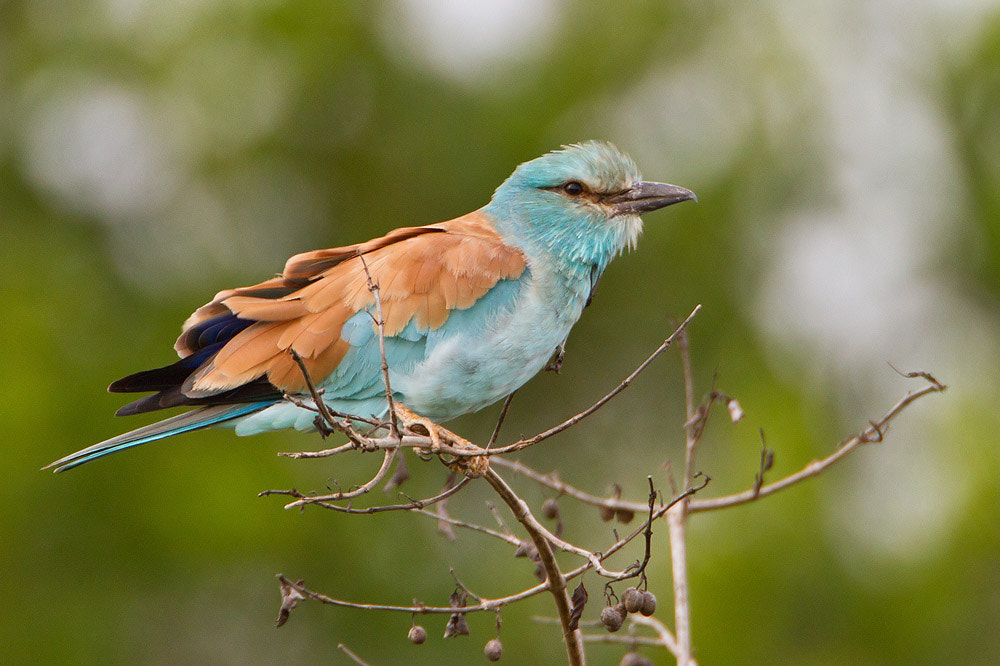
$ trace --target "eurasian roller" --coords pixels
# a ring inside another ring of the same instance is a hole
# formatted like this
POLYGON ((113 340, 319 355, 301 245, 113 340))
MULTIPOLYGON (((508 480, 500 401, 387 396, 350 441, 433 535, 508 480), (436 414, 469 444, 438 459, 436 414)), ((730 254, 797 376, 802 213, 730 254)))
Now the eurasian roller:
POLYGON ((611 259, 635 245, 642 228, 641 214, 696 197, 691 191, 674 185, 643 181, 633 160, 609 143, 592 141, 568 146, 519 165, 483 208, 440 224, 400 228, 361 244, 301 253, 288 260, 281 275, 253 286, 224 290, 188 317, 174 346, 181 360, 164 367, 135 373, 110 384, 109 392, 154 392, 120 408, 116 415, 130 415, 175 407, 194 409, 85 448, 48 465, 63 471, 128 448, 210 426, 227 426, 239 436, 290 428, 309 432, 315 425, 305 376, 291 352, 296 352, 325 402, 339 413, 385 418, 388 411, 377 328, 372 315, 376 304, 368 279, 376 283, 383 315, 385 354, 394 401, 436 423, 487 407, 528 382, 564 344, 611 259), (284 396, 300 396, 298 406, 284 396))

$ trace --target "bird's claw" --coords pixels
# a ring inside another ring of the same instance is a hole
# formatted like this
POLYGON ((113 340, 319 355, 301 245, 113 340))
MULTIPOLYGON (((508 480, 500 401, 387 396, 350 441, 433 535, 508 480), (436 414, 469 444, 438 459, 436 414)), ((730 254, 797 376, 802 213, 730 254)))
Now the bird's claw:
MULTIPOLYGON (((396 403, 395 412, 398 422, 402 429, 420 435, 425 435, 431 439, 429 450, 432 454, 440 454, 443 445, 450 445, 451 448, 473 450, 480 448, 474 444, 427 418, 417 414, 403 405, 396 403)), ((455 456, 454 460, 446 463, 453 469, 473 478, 482 476, 489 468, 488 458, 484 456, 455 456)))
POLYGON ((553 355, 543 370, 550 371, 560 374, 565 355, 565 347, 560 344, 556 349, 553 355))

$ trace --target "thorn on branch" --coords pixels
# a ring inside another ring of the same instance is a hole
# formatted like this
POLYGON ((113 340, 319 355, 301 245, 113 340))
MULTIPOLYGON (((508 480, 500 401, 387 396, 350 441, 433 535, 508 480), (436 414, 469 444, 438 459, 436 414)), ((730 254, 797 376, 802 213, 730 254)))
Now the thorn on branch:
POLYGON ((892 363, 888 363, 889 367, 893 369, 896 373, 905 378, 921 378, 926 380, 937 389, 942 391, 946 389, 947 385, 943 384, 927 371, 921 371, 903 372, 896 368, 892 363))
POLYGON ((887 426, 869 419, 870 430, 862 434, 863 443, 881 443, 884 438, 884 432, 883 428, 887 426))
POLYGON ((765 473, 773 467, 774 459, 774 451, 767 447, 765 435, 762 427, 759 431, 762 445, 760 456, 759 470, 755 475, 753 489, 753 497, 758 496, 765 481, 765 473))

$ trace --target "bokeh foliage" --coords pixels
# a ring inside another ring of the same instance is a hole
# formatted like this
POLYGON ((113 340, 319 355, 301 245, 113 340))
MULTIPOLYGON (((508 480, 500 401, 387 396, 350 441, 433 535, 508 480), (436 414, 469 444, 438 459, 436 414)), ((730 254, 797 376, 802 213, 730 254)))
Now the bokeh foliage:
MULTIPOLYGON (((397 226, 430 223, 475 209, 516 164, 569 141, 603 137, 635 155, 646 176, 693 188, 701 202, 650 215, 639 250, 615 262, 570 341, 564 373, 538 377, 516 399, 507 434, 531 433, 582 408, 625 375, 698 302, 705 308, 690 330, 699 389, 719 388, 740 398, 749 417, 740 427, 712 423, 698 466, 713 476, 710 494, 742 490, 753 481, 761 426, 778 455, 774 474, 791 473, 879 415, 910 386, 883 363, 933 371, 953 388, 905 416, 884 445, 861 452, 819 479, 752 506, 693 517, 689 542, 694 640, 701 663, 971 663, 1000 661, 1000 489, 997 440, 1000 294, 1000 13, 982 3, 899 7, 818 3, 808 13, 780 3, 498 1, 467 12, 448 2, 68 2, 0 1, 0 385, 6 473, 0 516, 0 661, 7 663, 305 663, 340 659, 339 641, 375 663, 461 663, 479 658, 495 619, 470 617, 473 638, 442 641, 443 618, 425 619, 431 639, 418 649, 405 641, 409 618, 303 606, 277 631, 277 570, 341 598, 374 602, 445 601, 451 590, 449 565, 475 590, 494 597, 532 584, 530 566, 473 534, 447 544, 429 520, 405 515, 346 517, 317 510, 294 514, 253 495, 264 488, 314 488, 361 480, 377 461, 366 456, 316 463, 274 458, 274 452, 319 447, 319 438, 285 433, 240 440, 221 431, 195 433, 55 477, 36 470, 53 459, 133 425, 110 417, 120 401, 102 388, 120 375, 168 362, 179 321, 221 288, 264 279, 293 252, 363 240, 397 226)), ((645 476, 681 454, 683 403, 677 359, 671 355, 589 423, 525 454, 525 461, 600 493, 614 481, 641 498, 645 476)), ((504 613, 505 661, 554 664, 563 653, 553 627, 531 623, 531 614, 552 614, 545 598, 504 613)), ((441 468, 415 462, 408 494, 431 493, 444 481, 441 468)), ((562 501, 571 537, 599 532, 595 513, 562 501)), ((652 587, 666 610, 670 571, 661 532, 652 587)), ((456 514, 484 520, 487 492, 476 488, 451 505, 456 514)), ((477 439, 489 435, 496 408, 457 421, 455 429, 477 439)), ((621 650, 592 646, 594 663, 615 662, 621 650)), ((527 486, 526 499, 539 504, 545 494, 527 486)))

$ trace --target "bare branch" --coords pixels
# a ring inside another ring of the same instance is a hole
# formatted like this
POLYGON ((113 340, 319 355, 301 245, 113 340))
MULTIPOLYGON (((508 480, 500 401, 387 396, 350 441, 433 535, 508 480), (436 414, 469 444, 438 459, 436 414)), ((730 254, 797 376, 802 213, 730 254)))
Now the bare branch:
POLYGON ((501 540, 516 547, 521 544, 520 540, 508 532, 502 532, 471 523, 448 516, 443 516, 440 514, 423 509, 412 509, 413 512, 429 517, 435 520, 447 523, 447 524, 482 533, 501 540))
MULTIPOLYGON (((691 655, 692 648, 686 558, 686 519, 689 501, 685 499, 677 504, 667 515, 671 558, 674 604, 676 652, 678 666, 689 666, 695 662, 691 655)), ((685 487, 689 486, 692 478, 695 459, 695 452, 701 433, 694 405, 694 390, 688 341, 686 334, 682 332, 679 339, 679 346, 682 363, 685 391, 686 417, 685 430, 686 434, 685 461, 683 483, 685 487)))
POLYGON ((516 392, 516 390, 509 394, 505 399, 495 427, 485 448, 490 450, 496 442, 513 398, 516 392))
MULTIPOLYGON (((438 607, 419 604, 408 606, 356 603, 333 598, 306 588, 303 581, 293 582, 280 573, 276 575, 281 585, 284 611, 284 599, 290 599, 295 602, 303 598, 329 605, 364 610, 399 612, 414 614, 452 614, 456 612, 468 613, 483 611, 494 611, 503 606, 549 591, 549 580, 515 594, 498 598, 481 600, 480 604, 458 607, 438 607)), ((659 519, 679 502, 701 490, 707 485, 710 479, 707 476, 701 485, 686 490, 675 498, 667 505, 657 508, 651 520, 659 519)), ((620 550, 645 531, 647 525, 643 524, 636 530, 627 536, 620 539, 605 550, 600 559, 606 559, 620 550)), ((565 595, 565 583, 583 574, 591 568, 590 561, 562 575, 565 595)), ((507 541, 509 536, 483 529, 477 530, 507 541)), ((287 620, 287 613, 282 613, 287 620)), ((294 603, 289 607, 294 608, 294 603)))
POLYGON ((350 499, 366 494, 382 481, 389 471, 398 449, 385 450, 382 464, 374 476, 367 482, 348 492, 341 492, 325 495, 303 497, 293 502, 286 504, 284 508, 289 509, 309 504, 350 499))
POLYGON ((393 395, 389 377, 389 369, 386 357, 385 342, 384 318, 379 286, 373 279, 360 247, 357 254, 366 275, 367 287, 373 295, 376 313, 373 318, 377 331, 381 363, 381 370, 383 377, 388 411, 390 436, 398 440, 400 436, 393 395))
POLYGON ((530 438, 520 440, 508 446, 490 450, 493 455, 513 452, 526 448, 566 430, 596 412, 608 402, 628 387, 648 365, 667 349, 671 346, 676 337, 682 333, 688 324, 701 309, 700 303, 665 341, 627 377, 615 388, 588 408, 560 424, 530 438))
MULTIPOLYGON (((345 507, 321 501, 309 502, 323 508, 350 514, 371 514, 389 511, 414 510, 435 504, 447 498, 461 490, 470 479, 464 477, 459 483, 430 498, 422 499, 411 499, 407 504, 400 504, 370 507, 359 509, 349 506, 345 507)), ((266 490, 258 493, 258 497, 264 497, 272 495, 286 495, 302 499, 308 499, 312 496, 293 490, 266 490)), ((290 507, 293 503, 285 506, 290 507)))
POLYGON ((352 651, 344 644, 340 643, 337 647, 342 651, 353 661, 361 666, 368 666, 368 664, 352 651))
MULTIPOLYGON (((868 428, 845 441, 829 456, 813 461, 797 472, 772 483, 760 487, 756 492, 753 488, 743 492, 722 497, 691 501, 689 511, 694 512, 714 510, 747 503, 770 495, 821 473, 862 445, 879 441, 895 418, 912 403, 925 396, 946 390, 947 386, 938 382, 931 377, 931 383, 921 389, 909 392, 901 399, 878 421, 870 424, 868 428)), ((911 373, 907 376, 926 378, 930 377, 927 373, 911 373)))
MULTIPOLYGON (((718 498, 690 499, 688 509, 689 513, 714 510, 747 503, 772 494, 820 473, 863 444, 877 441, 904 409, 917 400, 931 394, 946 390, 947 386, 934 381, 930 385, 914 392, 909 392, 899 401, 879 420, 871 422, 866 430, 846 440, 829 456, 812 462, 799 471, 775 482, 761 486, 756 493, 753 488, 743 492, 718 498)), ((544 474, 519 461, 496 457, 491 463, 496 466, 504 467, 529 478, 539 484, 587 504, 599 507, 606 507, 612 510, 629 510, 637 513, 645 510, 645 502, 613 499, 588 493, 562 481, 556 472, 544 474)), ((905 376, 922 377, 926 374, 917 372, 905 376)))
POLYGON ((572 610, 566 588, 566 579, 560 570, 545 534, 547 532, 533 516, 527 505, 493 469, 488 469, 483 476, 508 506, 528 532, 539 553, 540 561, 547 575, 546 581, 553 596, 563 631, 563 639, 566 646, 568 659, 570 666, 582 666, 585 662, 582 642, 579 630, 572 628, 572 610))
MULTIPOLYGON (((319 414, 317 427, 323 435, 330 431, 322 427, 323 425, 334 428, 344 433, 353 442, 359 446, 363 446, 362 436, 355 431, 348 421, 337 418, 323 400, 313 381, 303 360, 293 347, 289 347, 288 352, 298 366, 311 396, 316 410, 319 414)), ((300 406, 292 397, 286 394, 285 398, 300 406)))

